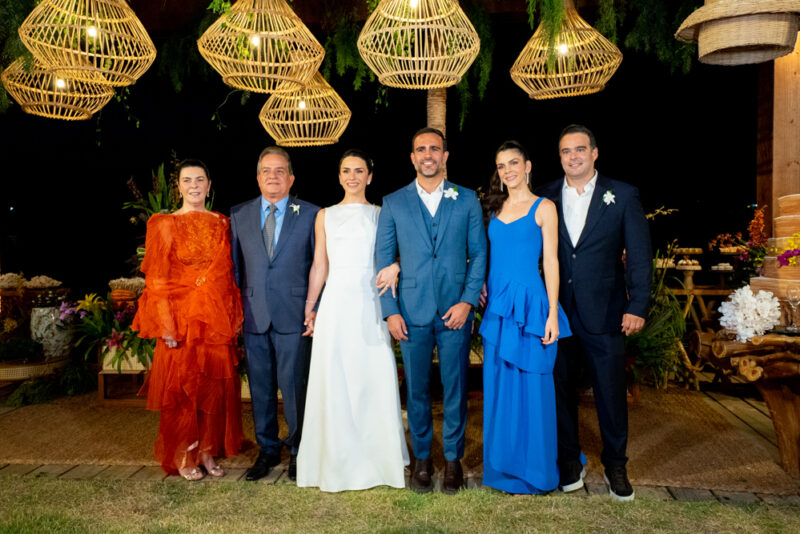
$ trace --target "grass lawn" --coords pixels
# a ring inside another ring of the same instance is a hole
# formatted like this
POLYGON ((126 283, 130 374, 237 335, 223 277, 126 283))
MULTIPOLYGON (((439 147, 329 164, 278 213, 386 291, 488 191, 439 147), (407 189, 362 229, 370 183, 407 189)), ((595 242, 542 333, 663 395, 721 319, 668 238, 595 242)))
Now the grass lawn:
POLYGON ((513 497, 486 489, 464 491, 455 496, 439 494, 418 495, 407 490, 381 489, 333 494, 286 485, 273 486, 259 483, 201 482, 75 481, 34 478, 9 477, 0 479, 0 533, 91 532, 105 533, 260 532, 558 532, 714 532, 800 532, 800 508, 791 506, 768 506, 764 504, 740 506, 706 503, 664 502, 639 498, 633 503, 615 503, 605 496, 578 497, 561 495, 513 497))

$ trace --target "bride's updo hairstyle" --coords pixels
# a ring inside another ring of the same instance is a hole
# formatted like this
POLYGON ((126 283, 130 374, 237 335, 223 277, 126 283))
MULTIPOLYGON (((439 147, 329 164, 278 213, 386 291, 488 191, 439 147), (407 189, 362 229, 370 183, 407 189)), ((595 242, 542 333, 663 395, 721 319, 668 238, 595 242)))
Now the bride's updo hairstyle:
MULTIPOLYGON (((490 179, 488 189, 482 197, 481 201, 484 213, 484 220, 487 225, 492 215, 500 210, 504 202, 509 196, 507 188, 503 186, 496 169, 490 179)), ((503 143, 495 152, 495 158, 501 153, 508 150, 513 150, 518 152, 523 157, 524 163, 530 160, 524 147, 518 141, 510 140, 503 143)), ((531 184, 528 184, 529 189, 531 184)))
POLYGON ((340 159, 339 163, 339 167, 341 170, 341 166, 344 160, 349 157, 356 157, 363 160, 365 163, 367 168, 368 174, 372 174, 374 165, 372 160, 365 151, 358 149, 348 149, 344 153, 340 159))

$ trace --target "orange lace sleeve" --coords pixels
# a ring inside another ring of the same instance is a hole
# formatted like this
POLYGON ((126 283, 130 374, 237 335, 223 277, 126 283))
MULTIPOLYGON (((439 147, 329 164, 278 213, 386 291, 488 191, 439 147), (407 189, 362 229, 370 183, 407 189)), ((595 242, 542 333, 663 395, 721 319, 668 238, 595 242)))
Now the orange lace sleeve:
POLYGON ((146 287, 139 300, 137 313, 131 328, 139 331, 140 338, 161 338, 169 335, 173 337, 177 335, 170 294, 172 289, 171 264, 174 260, 172 222, 170 216, 157 214, 148 219, 145 248, 145 255, 141 269, 145 274, 146 287))

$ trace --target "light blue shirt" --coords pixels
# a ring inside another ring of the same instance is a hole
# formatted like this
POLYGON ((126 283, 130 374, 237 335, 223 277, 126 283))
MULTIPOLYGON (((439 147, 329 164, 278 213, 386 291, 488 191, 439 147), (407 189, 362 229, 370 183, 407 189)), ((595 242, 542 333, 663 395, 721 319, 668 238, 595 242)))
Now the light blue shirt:
MULTIPOLYGON (((277 245, 287 207, 289 197, 287 196, 276 202, 277 209, 275 215, 276 221, 273 246, 277 245)), ((263 229, 270 207, 269 209, 270 202, 262 196, 261 199, 261 211, 260 228, 263 229)))

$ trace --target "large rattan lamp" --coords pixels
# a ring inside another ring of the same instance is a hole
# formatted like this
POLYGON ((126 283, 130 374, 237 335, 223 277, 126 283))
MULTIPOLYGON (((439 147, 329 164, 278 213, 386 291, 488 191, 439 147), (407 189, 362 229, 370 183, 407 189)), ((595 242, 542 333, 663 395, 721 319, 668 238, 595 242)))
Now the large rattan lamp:
POLYGON ((472 63, 479 52, 480 42, 476 31, 456 0, 381 0, 362 30, 357 41, 359 52, 366 63, 376 74, 382 84, 393 87, 412 89, 431 89, 447 87, 457 83, 472 63))
POLYGON ((682 23, 675 35, 678 40, 689 42, 697 41, 699 60, 704 63, 719 65, 736 65, 765 62, 791 53, 794 49, 800 27, 800 0, 706 0, 705 5, 694 12, 682 23))
POLYGON ((555 60, 551 66, 547 65, 552 53, 549 46, 547 33, 541 24, 537 29, 513 65, 510 71, 512 79, 533 99, 545 99, 583 95, 600 92, 622 62, 622 54, 617 47, 582 19, 575 10, 573 0, 564 0, 565 13, 560 31, 555 40, 555 60))
POLYGON ((40 62, 48 68, 58 68, 66 76, 94 80, 97 73, 101 74, 109 85, 122 86, 133 84, 152 64, 156 56, 156 49, 145 29, 125 0, 42 0, 19 27, 19 34, 23 43, 40 62))
POLYGON ((279 146, 317 146, 337 143, 349 122, 352 113, 343 100, 327 82, 318 71, 304 89, 292 93, 271 95, 258 116, 266 130, 275 140, 279 146))
POLYGON ((324 49, 300 19, 284 0, 239 0, 206 31, 197 42, 201 54, 212 67, 222 75, 224 83, 239 89, 263 93, 292 92, 303 88, 318 69, 324 57, 324 49))
MULTIPOLYGON (((83 120, 88 119, 110 101, 114 94, 114 88, 105 83, 90 82, 80 78, 72 78, 57 74, 45 68, 39 63, 35 63, 29 72, 25 70, 23 58, 19 58, 4 70, 0 78, 8 93, 21 107, 27 113, 44 117, 67 120, 83 120)), ((102 76, 95 72, 96 79, 102 82, 102 76)))

